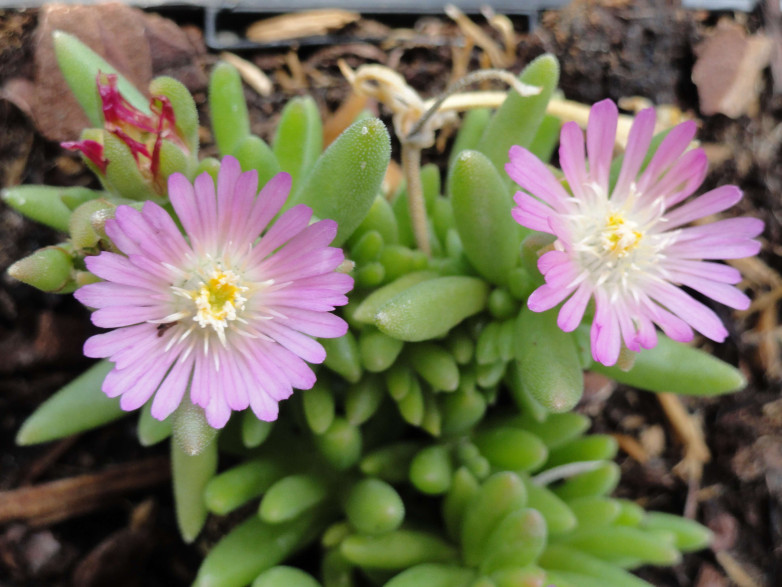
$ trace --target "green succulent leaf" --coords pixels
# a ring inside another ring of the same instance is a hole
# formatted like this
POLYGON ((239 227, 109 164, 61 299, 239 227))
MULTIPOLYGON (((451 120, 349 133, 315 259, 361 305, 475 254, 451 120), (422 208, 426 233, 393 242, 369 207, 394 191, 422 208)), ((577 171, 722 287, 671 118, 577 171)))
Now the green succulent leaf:
POLYGON ((305 512, 324 502, 329 497, 329 489, 323 480, 313 475, 297 474, 285 477, 274 483, 266 492, 259 506, 259 515, 262 520, 269 523, 277 524, 295 519, 305 512))
POLYGON ((67 232, 71 211, 82 202, 99 197, 103 193, 79 187, 65 188, 61 187, 38 185, 21 185, 5 188, 0 193, 0 197, 10 207, 27 217, 62 232, 67 232))
POLYGON ((581 397, 583 390, 583 379, 578 352, 573 336, 560 330, 556 323, 556 312, 537 313, 526 307, 521 311, 517 320, 516 339, 515 348, 521 383, 528 393, 548 409, 555 412, 562 412, 572 409, 581 397))
MULTIPOLYGON (((309 174, 303 177, 299 189, 293 188, 293 196, 289 199, 288 206, 302 203, 310 206, 319 218, 330 218, 338 222, 338 232, 333 244, 338 247, 346 241, 365 218, 375 200, 390 159, 390 139, 384 124, 378 118, 355 122, 337 138, 317 160, 309 174)), ((282 170, 287 169, 275 148, 282 170)))
POLYGON ((381 535, 353 535, 346 538, 340 545, 340 551, 347 560, 355 565, 371 569, 399 570, 424 563, 447 562, 454 561, 457 557, 456 549, 440 537, 432 533, 413 530, 400 529, 381 535))
POLYGON ((97 88, 97 77, 99 72, 107 74, 117 74, 117 87, 125 99, 138 109, 144 112, 149 112, 147 98, 126 79, 112 66, 73 35, 58 30, 53 33, 53 39, 55 54, 60 69, 74 95, 94 127, 103 127, 102 107, 97 88))
POLYGON ((294 97, 287 103, 282 112, 272 144, 272 148, 282 170, 290 174, 293 181, 293 193, 310 171, 323 150, 323 132, 322 123, 317 104, 311 96, 294 97))
POLYGON ((278 564, 311 541, 321 527, 321 513, 314 510, 290 521, 279 524, 270 524, 253 515, 235 528, 217 543, 207 555, 200 567, 193 587, 245 587, 264 571, 278 564))
POLYGON ((105 376, 114 368, 113 364, 107 361, 100 361, 58 391, 47 400, 25 421, 17 435, 16 442, 21 445, 31 445, 50 441, 95 428, 123 417, 128 414, 121 409, 117 398, 109 398, 100 390, 105 376))
POLYGON ((510 92, 507 98, 488 123, 477 149, 489 158, 497 170, 503 170, 508 158, 508 153, 512 145, 529 146, 532 142, 544 117, 547 105, 558 83, 560 67, 554 55, 545 54, 532 61, 522 72, 519 78, 521 82, 541 88, 541 92, 533 96, 523 97, 514 91, 510 92))
POLYGON ((409 568, 397 575, 390 581, 383 587, 471 587, 475 578, 475 572, 460 566, 429 563, 423 563, 409 568))
POLYGON ((617 367, 607 367, 596 362, 590 366, 589 370, 604 374, 621 383, 645 390, 659 392, 669 392, 686 395, 711 396, 738 391, 746 386, 746 379, 738 369, 705 352, 674 341, 659 333, 657 346, 639 353, 630 371, 623 371, 617 367))
POLYGON ((216 144, 221 155, 233 155, 242 143, 250 134, 250 123, 240 75, 236 68, 225 62, 219 62, 212 71, 209 83, 209 101, 213 132, 216 144))
POLYGON ((518 263, 520 256, 520 245, 527 231, 514 221, 510 213, 513 205, 504 181, 495 167, 487 157, 479 152, 467 150, 461 153, 452 166, 448 181, 455 222, 466 256, 482 276, 494 284, 502 285, 507 282, 509 271, 518 263))
POLYGON ((265 492, 284 475, 283 468, 277 461, 267 458, 259 458, 246 461, 211 478, 205 488, 204 493, 204 499, 206 506, 210 512, 222 515, 229 513, 249 501, 259 496, 265 492))
POLYGON ((320 583, 307 573, 295 567, 283 566, 275 566, 265 571, 258 576, 250 587, 321 587, 320 583))
POLYGON ((171 445, 172 474, 177 520, 181 535, 184 541, 189 543, 195 540, 205 523, 208 512, 204 496, 204 491, 209 481, 213 478, 216 471, 218 458, 216 442, 210 442, 199 453, 194 455, 187 452, 183 449, 179 442, 173 441, 171 445))
POLYGON ((390 485, 382 480, 369 478, 359 481, 350 491, 345 506, 347 517, 351 524, 359 533, 376 535, 382 534, 396 530, 404 520, 405 508, 403 501, 395 489, 390 485))
POLYGON ((424 281, 406 289, 392 298, 380 307, 375 315, 375 322, 378 328, 390 336, 406 341, 419 341, 428 340, 443 335, 466 318, 481 311, 485 307, 488 294, 488 284, 480 279, 464 276, 445 276, 424 281))

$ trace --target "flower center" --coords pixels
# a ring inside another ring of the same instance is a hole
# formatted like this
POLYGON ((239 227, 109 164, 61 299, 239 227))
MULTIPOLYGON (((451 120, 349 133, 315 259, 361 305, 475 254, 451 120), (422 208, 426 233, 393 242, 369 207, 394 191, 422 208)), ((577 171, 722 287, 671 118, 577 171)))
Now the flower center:
POLYGON ((630 253, 637 248, 643 236, 637 223, 627 219, 620 212, 612 212, 608 217, 599 238, 602 246, 603 253, 618 258, 626 257, 630 253))
POLYGON ((239 277, 233 271, 216 268, 197 290, 189 290, 189 295, 196 305, 197 311, 193 319, 203 328, 210 326, 220 335, 230 321, 236 320, 238 311, 243 309, 247 300, 242 294, 247 291, 247 287, 241 286, 239 277))

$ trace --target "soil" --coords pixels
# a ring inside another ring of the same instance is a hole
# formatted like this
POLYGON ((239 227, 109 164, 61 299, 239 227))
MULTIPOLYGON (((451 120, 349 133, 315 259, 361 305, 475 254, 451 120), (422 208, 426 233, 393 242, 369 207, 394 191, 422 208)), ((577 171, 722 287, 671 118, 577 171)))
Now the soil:
MULTIPOLYGON (((780 222, 782 215, 782 93, 775 93, 772 70, 761 66, 746 112, 734 117, 705 113, 692 74, 702 42, 716 34, 721 17, 741 28, 742 35, 765 35, 775 52, 782 52, 780 13, 758 9, 750 15, 682 10, 676 2, 602 1, 578 1, 563 10, 545 13, 536 29, 528 32, 526 19, 513 20, 518 44, 513 72, 545 50, 556 54, 562 64, 562 90, 567 98, 584 102, 640 96, 673 107, 671 113, 695 116, 713 163, 704 188, 732 182, 746 192, 738 211, 766 221, 765 245, 757 263, 742 266, 748 290, 758 302, 749 312, 735 313, 715 307, 732 333, 723 345, 700 344, 744 371, 750 383, 744 391, 717 399, 685 398, 682 402, 706 441, 711 459, 699 458, 693 444, 677 434, 671 417, 654 395, 621 388, 591 377, 580 409, 594 418, 594 430, 619 435, 623 476, 618 493, 652 509, 689 515, 710 527, 716 534, 713 548, 685 556, 683 563, 671 569, 644 568, 638 573, 653 584, 666 587, 772 586, 782 584, 782 411, 778 313, 782 270, 780 222)), ((46 295, 9 279, 4 270, 14 261, 40 247, 58 242, 63 236, 26 220, 0 203, 0 491, 40 487, 52 488, 41 499, 51 507, 46 513, 0 524, 0 586, 185 586, 193 580, 201 556, 229 522, 212 520, 196 544, 185 546, 178 537, 166 475, 164 447, 140 448, 135 437, 135 420, 130 418, 77 437, 36 447, 17 447, 13 439, 22 422, 43 400, 89 365, 79 350, 91 330, 86 311, 69 296, 46 295), (111 466, 148 473, 149 483, 116 487, 80 510, 67 505, 67 488, 45 484, 92 474, 87 483, 100 484, 111 466)), ((269 140, 281 107, 293 94, 311 93, 328 118, 350 93, 335 63, 342 56, 352 66, 377 61, 393 67, 428 98, 446 86, 452 71, 452 46, 463 44, 463 33, 446 17, 396 17, 364 19, 327 38, 327 44, 259 49, 241 53, 276 80, 272 94, 266 98, 246 89, 255 132, 269 140), (414 29, 413 39, 389 49, 355 39, 383 36, 401 26, 414 29)), ((3 187, 24 183, 89 186, 92 179, 80 162, 48 138, 52 129, 37 129, 18 93, 10 95, 6 83, 13 78, 35 80, 39 11, 0 11, 0 86, 6 86, 1 100, 0 175, 3 187)), ((153 64, 151 74, 184 72, 201 110, 206 102, 203 75, 218 56, 203 50, 198 28, 189 23, 192 12, 170 12, 190 40, 182 63, 153 64)), ((445 158, 434 149, 424 157, 442 164, 445 158)), ((204 139, 208 145, 208 113, 203 111, 204 139)), ((479 65, 478 49, 471 56, 471 69, 479 65)), ((484 25, 483 30, 496 39, 497 33, 484 25)))

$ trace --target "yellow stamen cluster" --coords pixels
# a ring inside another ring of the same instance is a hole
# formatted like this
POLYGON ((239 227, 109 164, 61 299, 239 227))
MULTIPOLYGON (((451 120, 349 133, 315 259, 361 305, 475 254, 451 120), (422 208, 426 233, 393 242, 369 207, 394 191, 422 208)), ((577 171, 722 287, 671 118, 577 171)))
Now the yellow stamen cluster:
POLYGON ((229 322, 237 319, 237 312, 242 310, 247 300, 242 294, 249 288, 241 286, 239 277, 230 270, 215 269, 209 279, 204 281, 198 289, 188 292, 197 309, 194 319, 203 329, 210 325, 221 338, 224 330, 229 322))
POLYGON ((602 232, 600 238, 604 251, 618 258, 624 257, 637 247, 643 236, 642 232, 638 230, 635 222, 628 222, 620 213, 614 212, 609 215, 606 221, 605 227, 602 232))

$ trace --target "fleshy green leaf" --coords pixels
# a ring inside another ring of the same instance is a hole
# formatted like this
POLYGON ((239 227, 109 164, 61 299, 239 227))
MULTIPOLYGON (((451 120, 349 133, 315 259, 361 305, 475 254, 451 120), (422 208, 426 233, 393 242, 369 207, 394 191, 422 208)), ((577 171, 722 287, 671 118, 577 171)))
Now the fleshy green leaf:
POLYGON ((16 262, 8 268, 8 274, 12 277, 27 284, 46 292, 56 292, 69 293, 75 289, 72 277, 73 271, 73 259, 71 253, 65 248, 66 242, 64 246, 51 246, 40 249, 28 256, 16 262))
POLYGON ((318 512, 312 511, 289 522, 278 524, 271 524, 264 522, 254 515, 234 529, 212 548, 201 565, 193 587, 244 587, 256 578, 262 572, 280 563, 309 542, 316 534, 320 527, 318 512))
POLYGON ((466 256, 479 272, 491 282, 500 285, 507 283, 509 271, 519 262, 521 242, 526 231, 514 221, 510 213, 513 206, 511 199, 502 177, 488 158, 478 151, 463 151, 455 161, 448 180, 448 185, 453 207, 455 222, 466 256))
POLYGON ((107 74, 117 74, 117 88, 125 99, 138 109, 144 112, 149 112, 147 98, 126 79, 102 58, 74 36, 62 31, 54 31, 53 36, 54 50, 60 68, 66 81, 94 127, 103 127, 102 107, 97 88, 97 77, 99 72, 107 74))
POLYGON ((512 145, 529 146, 533 140, 543 119, 547 105, 559 79, 559 64, 553 55, 545 54, 532 61, 522 72, 519 78, 522 83, 543 88, 539 94, 522 98, 516 91, 511 91, 506 99, 489 122, 479 144, 477 149, 489 158, 498 171, 502 171, 508 159, 508 153, 512 145))
POLYGON ((208 514, 204 495, 204 489, 216 472, 218 455, 216 442, 211 442, 197 454, 193 455, 186 452, 177 441, 171 442, 172 474, 177 520, 181 536, 185 542, 190 543, 199 535, 208 514))
MULTIPOLYGON (((384 124, 376 118, 357 122, 343 132, 318 159, 311 171, 301 183, 288 202, 288 206, 302 203, 310 206, 318 218, 330 218, 338 222, 338 233, 332 245, 341 246, 366 217, 378 193, 390 159, 390 139, 384 124)), ((286 170, 282 160, 280 160, 281 169, 286 170)))
POLYGON ((645 390, 659 392, 669 392, 687 395, 712 396, 738 391, 746 386, 746 379, 738 369, 700 350, 672 340, 659 333, 657 346, 639 353, 632 368, 628 371, 623 371, 617 367, 607 367, 595 361, 588 370, 604 374, 621 383, 645 390))
POLYGON ((250 134, 250 123, 240 75, 237 69, 225 62, 219 62, 212 71, 209 83, 209 101, 213 132, 216 144, 221 155, 232 155, 235 151, 250 134))
POLYGON ((479 312, 485 307, 489 288, 483 280, 465 276, 447 276, 424 281, 406 289, 392 298, 380 307, 375 315, 375 322, 378 328, 390 336, 407 341, 421 341, 431 339, 442 335, 468 317, 479 312))
POLYGON ((17 435, 16 442, 21 445, 28 445, 46 442, 95 428, 118 419, 126 414, 120 407, 118 398, 108 398, 100 389, 105 377, 113 368, 113 364, 107 361, 100 361, 57 392, 47 400, 25 421, 17 435))
POLYGON ((556 324, 556 312, 537 313, 524 306, 517 319, 516 340, 516 355, 521 385, 539 402, 550 411, 561 412, 569 410, 578 402, 583 392, 583 379, 578 352, 572 335, 561 331, 556 324))
POLYGON ((63 200, 67 197, 70 202, 81 196, 85 196, 85 201, 101 194, 81 187, 67 188, 39 185, 22 185, 5 188, 0 192, 0 196, 7 205, 25 216, 62 232, 68 232, 68 224, 72 208, 65 204, 63 200))
POLYGON ((359 481, 350 491, 345 506, 346 513, 349 521, 359 532, 366 534, 383 534, 397 529, 404 519, 405 511, 404 503, 395 489, 386 482, 370 478, 359 481))
POLYGON ((475 572, 460 566, 428 563, 424 563, 409 568, 397 575, 384 586, 387 587, 468 587, 474 584, 475 572))
MULTIPOLYGON (((292 98, 283 109, 272 144, 272 149, 282 170, 290 174, 292 178, 292 192, 295 192, 308 175, 323 149, 323 134, 322 123, 317 105, 312 97, 308 96, 292 98)), ((332 170, 335 175, 339 171, 332 170)), ((320 215, 316 212, 321 218, 328 217, 320 215)))

